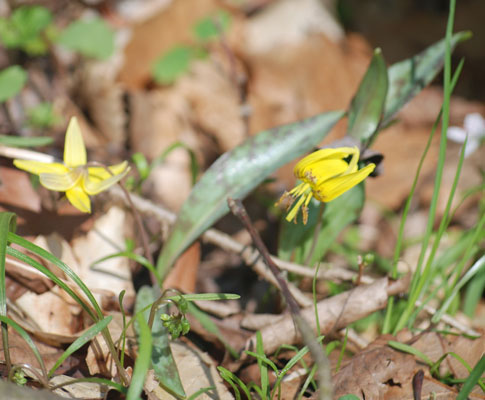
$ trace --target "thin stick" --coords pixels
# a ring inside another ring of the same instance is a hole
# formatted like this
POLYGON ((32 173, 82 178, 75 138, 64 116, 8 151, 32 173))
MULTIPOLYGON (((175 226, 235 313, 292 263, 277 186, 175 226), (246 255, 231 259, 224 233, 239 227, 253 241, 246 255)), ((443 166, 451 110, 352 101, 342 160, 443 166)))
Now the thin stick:
POLYGON ((318 374, 320 386, 320 390, 318 395, 319 399, 326 400, 332 399, 331 369, 329 361, 320 345, 317 341, 308 323, 302 316, 299 307, 294 298, 289 290, 286 280, 281 276, 281 272, 272 259, 258 232, 255 229, 241 201, 228 198, 228 204, 232 213, 239 218, 250 235, 254 244, 260 253, 269 268, 278 282, 296 326, 300 332, 303 340, 308 347, 318 367, 318 374))

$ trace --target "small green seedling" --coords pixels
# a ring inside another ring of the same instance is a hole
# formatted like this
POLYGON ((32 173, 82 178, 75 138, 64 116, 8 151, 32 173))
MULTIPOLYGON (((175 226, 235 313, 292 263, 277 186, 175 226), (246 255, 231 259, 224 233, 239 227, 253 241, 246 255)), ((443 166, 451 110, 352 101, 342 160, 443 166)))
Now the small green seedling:
POLYGON ((7 49, 16 49, 21 50, 31 56, 42 55, 47 53, 49 41, 56 32, 51 24, 52 15, 48 9, 42 6, 21 6, 13 11, 9 18, 4 17, 0 18, 0 40, 7 49))

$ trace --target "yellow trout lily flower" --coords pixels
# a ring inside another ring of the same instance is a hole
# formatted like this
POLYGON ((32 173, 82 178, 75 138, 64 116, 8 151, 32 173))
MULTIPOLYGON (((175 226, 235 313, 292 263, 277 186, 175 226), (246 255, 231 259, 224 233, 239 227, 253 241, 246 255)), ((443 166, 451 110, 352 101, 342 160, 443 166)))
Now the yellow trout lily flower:
POLYGON ((289 192, 285 192, 278 203, 286 202, 289 209, 297 198, 298 200, 286 217, 288 221, 296 220, 297 213, 302 207, 303 221, 306 225, 308 218, 308 204, 313 197, 322 202, 330 202, 365 179, 375 168, 375 164, 371 163, 359 170, 357 165, 360 153, 357 147, 342 147, 338 148, 328 148, 315 151, 298 162, 294 168, 294 175, 303 182, 289 192))
POLYGON ((91 213, 91 204, 89 195, 95 195, 105 190, 122 179, 129 171, 129 167, 127 161, 108 167, 109 171, 103 166, 87 166, 87 157, 86 150, 82 135, 77 119, 74 116, 70 121, 66 133, 63 163, 48 163, 37 161, 15 159, 13 163, 18 168, 39 176, 41 185, 52 191, 65 192, 67 198, 72 205, 83 212, 91 213))

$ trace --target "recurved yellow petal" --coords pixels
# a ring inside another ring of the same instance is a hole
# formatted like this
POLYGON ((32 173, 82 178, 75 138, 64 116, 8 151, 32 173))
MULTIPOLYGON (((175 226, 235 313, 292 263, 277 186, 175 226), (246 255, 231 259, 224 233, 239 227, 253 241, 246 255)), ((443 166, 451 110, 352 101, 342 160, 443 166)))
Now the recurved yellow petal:
POLYGON ((91 203, 88 195, 84 191, 80 185, 78 185, 66 191, 66 196, 69 201, 72 205, 78 209, 83 212, 90 213, 91 211, 91 203))
POLYGON ((357 154, 357 159, 358 157, 359 151, 357 147, 342 147, 338 148, 327 148, 316 151, 308 155, 298 162, 295 166, 295 170, 307 167, 308 165, 318 161, 334 159, 344 159, 350 155, 357 154))
POLYGON ((340 159, 328 159, 322 162, 316 162, 303 169, 297 171, 295 167, 295 171, 298 177, 303 180, 306 178, 308 179, 310 175, 314 178, 313 181, 316 185, 317 184, 333 177, 341 174, 345 172, 348 168, 348 164, 344 161, 340 159))
POLYGON ((375 168, 375 164, 372 163, 358 171, 353 173, 336 177, 326 181, 317 187, 314 194, 317 199, 324 202, 329 202, 336 198, 365 179, 375 168))
POLYGON ((36 161, 25 160, 15 159, 13 162, 16 167, 36 175, 40 175, 42 173, 64 174, 68 172, 68 168, 64 165, 60 163, 47 163, 36 161))
POLYGON ((66 133, 64 152, 64 162, 66 166, 71 167, 75 167, 87 164, 87 159, 86 150, 82 136, 82 133, 76 117, 72 117, 69 123, 66 133))
POLYGON ((118 175, 124 173, 128 168, 128 162, 126 161, 121 162, 121 163, 108 167, 112 174, 111 174, 103 167, 88 167, 89 178, 94 182, 96 182, 107 179, 114 175, 118 175))
POLYGON ((89 168, 87 173, 84 178, 83 183, 83 187, 86 193, 90 195, 95 195, 107 189, 111 186, 115 184, 123 178, 128 172, 130 168, 126 168, 122 172, 116 175, 110 176, 109 178, 101 180, 99 178, 96 174, 92 176, 89 168))
POLYGON ((57 191, 66 191, 74 187, 79 181, 82 175, 82 170, 74 169, 62 174, 54 173, 41 173, 39 176, 41 185, 45 187, 50 190, 57 191))

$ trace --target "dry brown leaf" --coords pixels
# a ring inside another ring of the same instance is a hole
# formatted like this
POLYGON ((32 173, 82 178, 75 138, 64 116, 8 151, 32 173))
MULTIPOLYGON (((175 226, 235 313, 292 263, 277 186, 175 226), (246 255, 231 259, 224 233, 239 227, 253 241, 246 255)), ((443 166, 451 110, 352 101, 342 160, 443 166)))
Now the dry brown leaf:
POLYGON ((23 223, 22 213, 26 211, 37 213, 41 211, 41 203, 38 193, 34 190, 27 174, 17 169, 0 166, 0 178, 1 182, 0 189, 0 203, 3 211, 7 205, 7 210, 12 211, 19 212, 18 223, 23 223))
MULTIPOLYGON (((390 335, 378 339, 361 352, 357 354, 335 374, 333 378, 335 399, 346 394, 354 394, 360 398, 371 399, 378 399, 391 398, 386 396, 387 392, 392 388, 397 386, 401 389, 400 394, 402 396, 402 390, 407 391, 406 386, 411 387, 412 378, 417 370, 416 362, 413 356, 394 350, 386 345, 387 341, 393 339, 390 335)), ((401 397, 393 397, 397 399, 401 397)))
MULTIPOLYGON (((129 129, 131 145, 134 151, 141 152, 150 161, 161 155, 168 147, 176 142, 182 142, 196 151, 199 147, 199 142, 195 132, 189 121, 190 111, 189 103, 175 87, 163 90, 156 90, 149 92, 135 92, 130 95, 131 116, 129 129)), ((176 148, 166 158, 163 163, 157 166, 152 170, 148 179, 144 184, 143 191, 173 210, 178 210, 190 192, 192 185, 192 179, 190 167, 190 156, 186 149, 176 148)))
MULTIPOLYGON (((211 386, 215 386, 215 390, 212 390, 197 397, 198 399, 205 400, 215 399, 220 400, 230 400, 235 399, 227 389, 218 373, 214 362, 207 353, 202 352, 197 348, 189 345, 180 341, 170 343, 171 350, 176 363, 180 378, 186 394, 189 396, 198 391, 199 389, 211 386)), ((160 400, 172 400, 173 396, 164 391, 159 385, 155 378, 152 370, 150 370, 145 383, 145 388, 148 392, 152 393, 160 400)))
MULTIPOLYGON (((410 343, 413 347, 419 350, 429 357, 432 361, 436 361, 446 353, 453 352, 457 354, 465 360, 469 366, 473 368, 485 351, 485 334, 476 339, 471 339, 461 336, 449 335, 445 337, 433 332, 427 332, 422 335, 418 336, 417 341, 410 343)), ((465 378, 469 376, 468 370, 457 360, 452 356, 448 356, 441 365, 440 373, 448 371, 452 372, 456 378, 465 378)))
POLYGON ((15 259, 9 256, 6 259, 6 282, 7 296, 10 300, 14 301, 28 290, 38 294, 42 294, 54 286, 54 284, 51 280, 34 268, 15 259), (20 293, 22 287, 22 293, 20 293))
MULTIPOLYGON (((66 397, 76 399, 104 399, 108 391, 108 387, 104 385, 98 383, 90 382, 77 382, 70 385, 67 385, 53 391, 55 393, 65 398, 66 397)), ((63 375, 57 375, 52 378, 50 382, 54 385, 56 385, 74 380, 74 378, 69 376, 63 375)))
POLYGON ((52 334, 66 336, 71 336, 79 331, 80 323, 80 306, 71 299, 59 287, 55 286, 50 291, 39 295, 32 292, 27 292, 16 300, 16 304, 23 312, 26 319, 35 326, 37 331, 52 334))
POLYGON ((78 270, 75 271, 93 294, 102 293, 98 298, 108 297, 108 304, 111 298, 117 299, 120 292, 125 290, 125 301, 130 304, 135 296, 129 263, 126 258, 122 257, 113 258, 92 266, 93 263, 101 258, 124 250, 126 237, 133 237, 127 214, 123 209, 113 206, 95 221, 93 228, 86 236, 77 238, 72 242, 72 252, 78 263, 78 270))
MULTIPOLYGON (((391 281, 387 278, 383 278, 369 285, 363 285, 351 290, 321 301, 317 303, 319 319, 322 334, 326 334, 332 331, 337 330, 378 310, 383 308, 387 303, 388 296, 404 292, 409 284, 405 280, 391 281)), ((262 329, 261 333, 265 354, 272 354, 281 344, 294 344, 300 342, 300 335, 294 325, 291 315, 287 314, 284 318, 262 329)), ((302 315, 309 323, 315 331, 315 311, 313 306, 302 309, 302 315)), ((254 349, 256 345, 256 339, 254 335, 246 342, 245 349, 254 349)))
POLYGON ((175 88, 183 95, 190 106, 190 118, 193 123, 207 133, 215 138, 221 152, 226 152, 238 145, 245 139, 245 125, 242 117, 240 101, 240 94, 237 86, 231 80, 227 59, 228 55, 215 53, 209 61, 201 61, 193 63, 190 73, 180 78, 175 88))
POLYGON ((79 96, 78 100, 81 106, 85 106, 92 121, 101 134, 102 140, 106 142, 108 154, 115 154, 120 152, 123 148, 127 138, 125 127, 127 123, 127 117, 123 98, 124 92, 121 84, 115 82, 117 67, 110 62, 89 62, 82 65, 76 86, 76 91, 79 96))
MULTIPOLYGON (((100 333, 92 340, 88 348, 86 359, 86 363, 91 374, 102 374, 106 376, 112 377, 117 375, 117 370, 112 358, 109 348, 104 339, 103 335, 100 333)), ((108 324, 108 329, 113 340, 116 343, 121 336, 123 328, 123 318, 121 312, 112 312, 108 314, 113 317, 112 321, 108 324)), ((127 340, 125 350, 133 348, 134 342, 130 346, 130 341, 136 337, 132 323, 126 334, 127 340)), ((126 323, 129 324, 129 318, 127 318, 126 323)))
POLYGON ((163 282, 163 289, 175 289, 179 290, 183 293, 194 293, 196 288, 197 274, 201 256, 200 243, 196 242, 188 248, 178 259, 163 282))
POLYGON ((335 42, 342 40, 345 36, 343 30, 322 2, 317 0, 282 0, 273 3, 248 21, 245 31, 245 46, 248 52, 263 54, 274 50, 278 51, 284 47, 298 45, 306 41, 310 34, 321 33, 330 39, 335 42))
MULTIPOLYGON (((260 55, 244 55, 251 72, 248 100, 253 110, 250 120, 250 131, 255 132, 298 120, 325 111, 339 109, 346 109, 368 65, 371 55, 371 50, 361 37, 354 35, 349 36, 343 45, 335 44, 321 35, 314 35, 298 46, 288 46, 260 55)), ((344 125, 340 125, 336 136, 343 133, 344 125)))
POLYGON ((192 27, 198 20, 214 12, 220 6, 216 0, 186 0, 186 1, 173 1, 170 6, 143 23, 134 27, 131 39, 125 50, 125 61, 118 79, 129 89, 138 89, 144 86, 151 78, 151 69, 154 61, 174 46, 183 43, 193 43, 192 27))
MULTIPOLYGON (((19 334, 14 330, 9 328, 9 351, 12 364, 27 364, 35 368, 40 368, 36 358, 30 348, 19 334)), ((37 347, 47 370, 53 367, 58 359, 62 355, 63 350, 53 346, 48 345, 38 340, 34 336, 32 339, 37 347)), ((3 363, 5 360, 2 346, 0 350, 0 357, 3 363)), ((64 364, 68 363, 69 359, 64 363, 64 364)))

